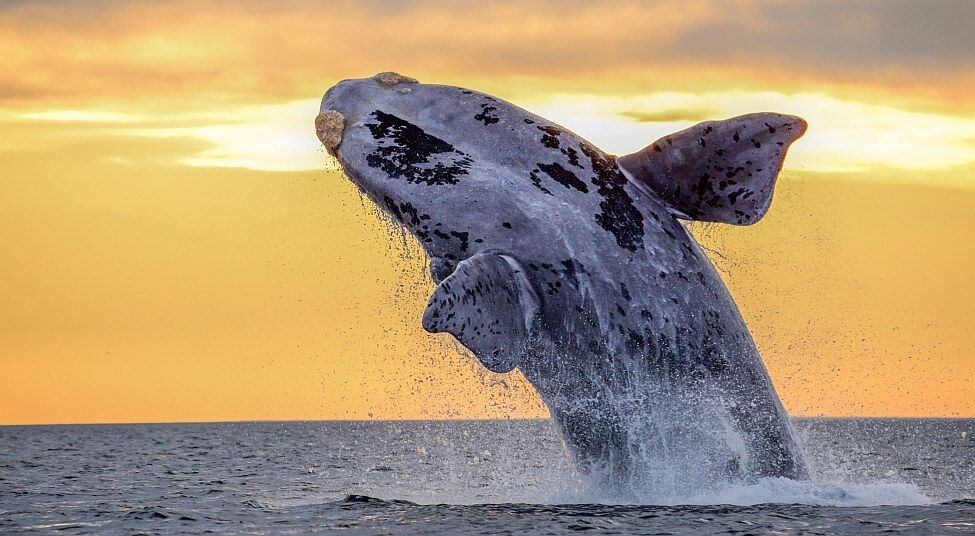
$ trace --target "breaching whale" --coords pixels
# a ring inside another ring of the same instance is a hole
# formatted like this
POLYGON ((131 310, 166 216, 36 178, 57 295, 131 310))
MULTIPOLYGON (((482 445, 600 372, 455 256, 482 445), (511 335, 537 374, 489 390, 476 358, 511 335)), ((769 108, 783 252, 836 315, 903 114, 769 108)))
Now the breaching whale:
POLYGON ((808 478, 790 423, 739 311, 705 254, 679 220, 692 220, 747 225, 758 221, 769 208, 774 185, 789 145, 803 134, 807 124, 796 116, 760 112, 720 121, 708 121, 657 140, 637 153, 615 158, 564 128, 500 99, 464 88, 421 83, 393 72, 340 82, 326 92, 316 122, 317 135, 358 189, 416 237, 428 257, 435 289, 421 320, 426 331, 450 333, 489 370, 503 374, 518 367, 544 400, 582 471, 620 492, 686 493, 766 477, 808 478))

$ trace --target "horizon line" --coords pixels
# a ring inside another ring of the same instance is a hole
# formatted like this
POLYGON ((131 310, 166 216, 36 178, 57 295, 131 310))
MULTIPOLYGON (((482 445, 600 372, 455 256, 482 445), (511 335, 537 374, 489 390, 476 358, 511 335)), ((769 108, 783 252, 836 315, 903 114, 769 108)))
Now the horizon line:
MULTIPOLYGON (((365 418, 339 419, 251 419, 229 420, 171 421, 89 422, 52 422, 30 423, 0 423, 0 428, 11 427, 78 426, 120 426, 143 425, 185 425, 230 424, 317 423, 357 423, 422 422, 426 423, 437 422, 475 422, 532 421, 550 421, 552 417, 513 417, 509 418, 389 418, 385 419, 365 418)), ((907 416, 855 415, 789 415, 790 419, 797 420, 975 420, 975 415, 967 416, 907 416)))

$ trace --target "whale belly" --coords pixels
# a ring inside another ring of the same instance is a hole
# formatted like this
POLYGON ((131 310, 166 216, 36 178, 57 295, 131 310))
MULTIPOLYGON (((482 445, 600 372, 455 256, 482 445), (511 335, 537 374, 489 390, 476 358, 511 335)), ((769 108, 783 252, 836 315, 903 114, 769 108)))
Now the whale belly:
MULTIPOLYGON (((571 310, 573 314, 550 314, 550 333, 561 334, 535 350, 535 356, 520 367, 545 401, 583 471, 621 492, 678 494, 767 477, 807 478, 807 473, 793 436, 788 417, 777 397, 755 347, 734 309, 727 320, 694 321, 708 316, 696 311, 681 317, 674 308, 664 312, 656 308, 651 314, 655 320, 668 313, 673 319, 661 325, 642 319, 608 334, 591 316, 565 304, 548 304, 557 311, 571 310), (643 329, 639 338, 627 332, 643 329), (720 334, 714 329, 716 321, 721 325, 720 334), (665 324, 679 323, 667 330, 665 324)), ((709 310, 708 302, 702 301, 702 309, 709 310)), ((582 309, 593 307, 590 299, 582 309)), ((636 316, 632 312, 615 318, 636 316)))

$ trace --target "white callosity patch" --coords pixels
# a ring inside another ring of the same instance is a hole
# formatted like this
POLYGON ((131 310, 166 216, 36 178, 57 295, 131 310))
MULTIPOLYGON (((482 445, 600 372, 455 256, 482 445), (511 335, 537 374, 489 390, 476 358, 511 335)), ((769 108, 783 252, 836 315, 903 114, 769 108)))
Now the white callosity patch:
POLYGON ((344 115, 334 110, 325 110, 318 115, 315 120, 315 125, 316 133, 323 146, 334 156, 338 147, 341 142, 341 138, 345 123, 344 115))
POLYGON ((416 79, 393 72, 383 72, 376 74, 373 78, 384 86, 387 87, 392 87, 402 83, 419 83, 416 79))

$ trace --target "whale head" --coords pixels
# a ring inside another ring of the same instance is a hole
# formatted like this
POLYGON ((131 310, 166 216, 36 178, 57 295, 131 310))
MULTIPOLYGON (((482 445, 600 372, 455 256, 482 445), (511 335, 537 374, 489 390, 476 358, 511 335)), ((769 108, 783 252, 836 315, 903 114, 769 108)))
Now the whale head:
MULTIPOLYGON (((523 188, 534 162, 525 162, 517 149, 521 140, 543 149, 534 124, 542 119, 481 93, 458 87, 418 83, 415 79, 392 73, 381 73, 373 77, 341 81, 326 92, 316 122, 316 131, 325 148, 338 159, 346 176, 379 207, 415 236, 429 257, 433 277, 438 282, 455 270, 456 264, 486 249, 515 250, 529 248, 542 236, 555 232, 557 218, 542 217, 563 194, 551 187, 523 188), (512 171, 524 169, 525 177, 514 177, 512 171)), ((569 184, 574 192, 591 189, 571 172, 562 174, 547 168, 569 184)), ((531 176, 545 173, 535 168, 531 176)))

